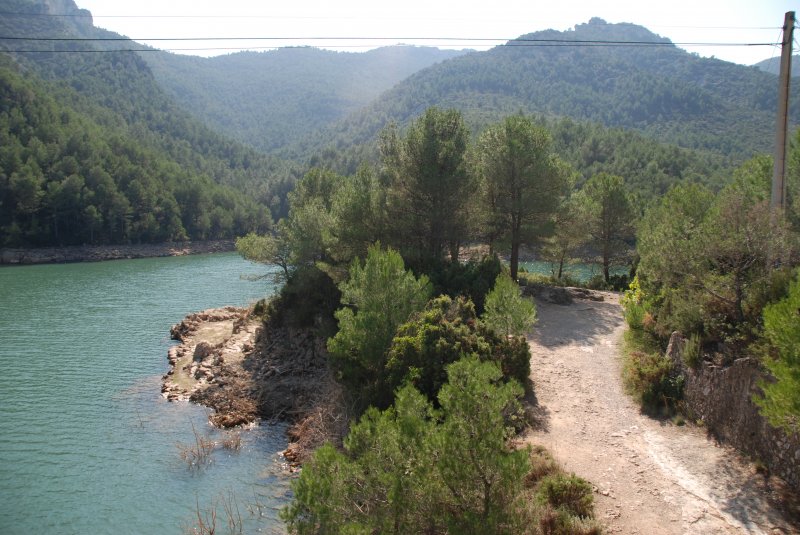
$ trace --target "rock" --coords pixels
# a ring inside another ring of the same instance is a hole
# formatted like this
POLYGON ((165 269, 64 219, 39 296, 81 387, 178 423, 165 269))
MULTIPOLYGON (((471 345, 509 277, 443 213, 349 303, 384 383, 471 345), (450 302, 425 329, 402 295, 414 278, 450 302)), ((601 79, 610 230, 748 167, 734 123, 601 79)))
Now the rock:
POLYGON ((685 341, 680 332, 675 331, 671 334, 666 351, 666 356, 670 358, 675 365, 680 368, 682 365, 682 357, 685 341))
POLYGON ((214 353, 215 349, 212 345, 207 342, 201 341, 195 348, 193 355, 193 360, 197 361, 201 361, 214 353))

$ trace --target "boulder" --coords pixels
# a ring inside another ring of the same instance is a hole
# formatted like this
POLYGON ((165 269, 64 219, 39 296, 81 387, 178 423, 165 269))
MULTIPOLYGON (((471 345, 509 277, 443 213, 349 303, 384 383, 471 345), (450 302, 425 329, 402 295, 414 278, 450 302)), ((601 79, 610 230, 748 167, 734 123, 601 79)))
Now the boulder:
POLYGON ((203 341, 198 343, 194 350, 193 357, 193 361, 201 361, 215 352, 215 348, 207 342, 203 341))

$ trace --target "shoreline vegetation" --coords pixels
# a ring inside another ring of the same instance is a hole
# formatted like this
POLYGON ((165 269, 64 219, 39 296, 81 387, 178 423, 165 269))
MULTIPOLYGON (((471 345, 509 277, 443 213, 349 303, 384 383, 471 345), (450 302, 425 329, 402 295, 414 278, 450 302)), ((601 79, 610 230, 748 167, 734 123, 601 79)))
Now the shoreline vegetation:
POLYGON ((38 248, 0 248, 0 266, 11 265, 28 265, 107 261, 111 260, 179 256, 198 254, 229 252, 235 251, 234 240, 211 240, 205 241, 168 242, 151 244, 132 244, 92 246, 88 245, 38 248))

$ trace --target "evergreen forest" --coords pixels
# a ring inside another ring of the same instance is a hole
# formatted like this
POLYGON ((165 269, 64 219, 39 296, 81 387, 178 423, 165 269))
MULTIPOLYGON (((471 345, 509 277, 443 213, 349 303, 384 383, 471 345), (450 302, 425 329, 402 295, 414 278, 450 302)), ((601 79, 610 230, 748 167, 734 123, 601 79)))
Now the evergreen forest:
POLYGON ((599 533, 588 482, 558 470, 544 451, 512 448, 512 439, 526 424, 520 401, 530 391, 531 355, 526 338, 538 314, 522 287, 543 284, 620 291, 627 329, 625 381, 644 409, 680 410, 681 382, 664 352, 673 331, 688 337, 687 364, 727 364, 744 355, 754 356, 772 378, 754 399, 773 426, 796 434, 800 428, 800 365, 797 306, 800 289, 800 95, 795 86, 790 95, 790 136, 785 210, 769 207, 777 76, 763 70, 690 54, 643 27, 594 19, 563 32, 552 30, 525 35, 484 52, 388 47, 360 55, 301 48, 191 59, 149 49, 98 27, 70 0, 2 0, 0 23, 0 247, 24 248, 86 244, 125 244, 233 239, 243 257, 272 266, 281 290, 258 313, 288 329, 309 329, 323 341, 328 370, 346 393, 351 429, 338 447, 328 444, 315 452, 294 484, 294 499, 281 515, 294 533, 599 533), (658 46, 532 46, 567 39, 647 42, 658 46), (568 267, 580 261, 600 266, 592 281, 571 280, 568 267), (551 263, 552 276, 527 274, 524 261, 533 258, 551 263), (70 16, 46 16, 65 8, 70 16))

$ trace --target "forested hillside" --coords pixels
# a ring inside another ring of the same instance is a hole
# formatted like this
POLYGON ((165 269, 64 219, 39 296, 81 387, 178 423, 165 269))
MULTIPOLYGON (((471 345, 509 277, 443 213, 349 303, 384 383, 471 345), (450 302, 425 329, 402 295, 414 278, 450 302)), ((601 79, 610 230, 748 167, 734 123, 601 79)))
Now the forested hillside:
MULTIPOLYGON (((753 65, 763 71, 777 75, 780 71, 780 63, 781 59, 779 55, 771 57, 773 58, 766 59, 753 65)), ((800 72, 797 70, 800 69, 800 55, 794 55, 792 58, 792 69, 791 73, 792 77, 800 77, 800 72)))
POLYGON ((465 52, 427 47, 391 46, 360 53, 338 52, 305 47, 281 49, 265 52, 245 52, 209 58, 203 58, 159 52, 142 53, 142 57, 150 67, 157 80, 174 99, 218 131, 258 149, 270 151, 280 148, 367 105, 381 93, 415 72, 440 61, 461 55, 465 52))
MULTIPOLYGON (((0 75, 3 104, 0 114, 0 135, 3 139, 0 164, 0 243, 7 245, 40 245, 86 243, 118 243, 232 237, 252 230, 269 228, 272 215, 279 217, 285 210, 285 195, 294 182, 290 167, 218 135, 181 110, 159 87, 145 63, 134 53, 122 51, 99 51, 93 43, 65 41, 1 41, 0 75)), ((43 36, 105 36, 109 32, 97 31, 83 18, 16 15, 0 19, 2 35, 43 36)), ((46 4, 16 0, 5 2, 2 10, 15 13, 48 13, 46 4)), ((59 14, 70 8, 80 14, 72 1, 53 6, 59 14)))
MULTIPOLYGON (((609 24, 598 18, 564 32, 551 30, 529 34, 486 52, 473 53, 449 60, 414 74, 384 94, 367 108, 298 144, 288 153, 294 156, 306 154, 315 147, 326 146, 333 137, 339 146, 346 140, 359 143, 369 140, 391 119, 403 125, 429 106, 453 107, 462 111, 468 123, 477 129, 508 114, 521 112, 566 117, 611 126, 638 130, 653 139, 685 147, 709 150, 731 156, 741 161, 757 152, 771 152, 777 94, 777 77, 759 70, 715 59, 701 58, 678 48, 642 27, 630 24, 609 24), (626 41, 662 43, 666 46, 589 46, 584 41, 626 41), (537 46, 577 40, 585 43, 567 43, 562 46, 537 46)), ((795 87, 792 93, 793 124, 800 118, 800 94, 795 87)))

